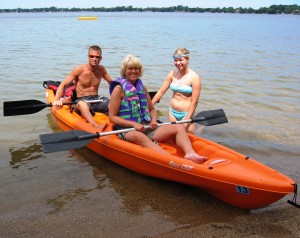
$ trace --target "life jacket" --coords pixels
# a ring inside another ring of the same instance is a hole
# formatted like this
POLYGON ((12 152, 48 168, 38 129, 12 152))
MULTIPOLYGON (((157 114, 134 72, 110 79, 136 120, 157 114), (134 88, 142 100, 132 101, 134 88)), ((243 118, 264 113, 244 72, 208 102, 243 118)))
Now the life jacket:
MULTIPOLYGON (((52 89, 55 94, 58 88, 61 83, 61 81, 54 81, 48 80, 50 81, 44 81, 43 83, 43 87, 47 89, 52 89)), ((66 87, 64 93, 63 97, 67 97, 72 96, 73 90, 75 93, 75 87, 74 83, 72 83, 66 87)))
POLYGON ((150 122, 150 116, 147 99, 142 81, 139 78, 136 82, 135 86, 130 83, 127 79, 123 78, 119 78, 111 82, 110 87, 110 94, 112 94, 113 90, 116 85, 121 85, 125 95, 121 103, 118 115, 122 118, 137 122, 138 123, 146 122, 150 122))

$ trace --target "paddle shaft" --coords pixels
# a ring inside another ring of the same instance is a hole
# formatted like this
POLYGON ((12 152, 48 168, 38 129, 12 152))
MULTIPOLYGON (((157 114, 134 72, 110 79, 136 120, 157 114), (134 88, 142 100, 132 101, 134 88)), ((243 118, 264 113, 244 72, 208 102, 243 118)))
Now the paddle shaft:
MULTIPOLYGON (((43 147, 45 153, 47 153, 65 150, 79 148, 83 147, 90 143, 93 140, 100 137, 116 134, 124 133, 137 130, 134 128, 127 128, 123 129, 101 133, 97 132, 95 133, 90 133, 85 131, 79 130, 73 130, 64 132, 45 134, 40 135, 40 139, 42 143, 43 147)), ((224 112, 223 109, 218 109, 216 110, 204 111, 197 114, 194 118, 186 120, 181 121, 167 122, 158 124, 158 126, 174 124, 192 123, 195 122, 205 126, 208 126, 220 124, 227 123, 228 121, 224 112)), ((147 129, 151 127, 149 125, 145 125, 145 126, 143 126, 147 129)))
MULTIPOLYGON (((126 129, 122 129, 114 131, 99 133, 98 132, 99 136, 97 137, 96 138, 104 136, 111 135, 115 134, 124 133, 136 130, 135 128, 128 128, 126 129)), ((165 125, 178 124, 182 124, 192 122, 192 119, 188 119, 188 120, 177 121, 171 122, 167 122, 161 123, 157 125, 159 127, 165 125)), ((150 125, 144 125, 145 130, 150 128, 150 125)), ((206 119, 203 117, 201 118, 196 118, 201 121, 206 119)), ((84 139, 84 136, 79 136, 79 137, 84 139)))
MULTIPOLYGON (((47 107, 51 107, 54 105, 51 103, 48 104, 38 100, 22 100, 20 101, 8 101, 3 103, 3 115, 6 116, 11 116, 22 115, 33 114, 38 112, 47 107)), ((86 101, 84 102, 91 103, 97 103, 102 101, 100 98, 99 100, 94 100, 86 101)), ((61 105, 72 105, 78 103, 76 102, 66 102, 61 105)), ((151 99, 153 98, 156 93, 155 91, 151 91, 153 92, 149 92, 151 99)))
MULTIPOLYGON (((220 118, 222 119, 222 122, 219 123, 226 123, 228 122, 224 112, 222 109, 218 109, 220 110, 213 110, 216 112, 214 117, 211 116, 208 120, 205 116, 200 117, 198 116, 206 112, 201 112, 197 114, 195 118, 179 121, 167 122, 161 123, 157 125, 159 127, 164 125, 179 124, 198 122, 220 118)), ((78 139, 82 139, 97 138, 104 136, 122 133, 124 133, 136 130, 135 128, 125 128, 127 129, 123 129, 107 132, 91 134, 89 133, 85 135, 82 135, 78 136, 78 139)), ((150 125, 145 125, 144 128, 146 129, 150 128, 150 125)))
MULTIPOLYGON (((190 123, 197 122, 195 123, 207 120, 205 117, 196 117, 194 118, 180 121, 168 122, 161 123, 157 125, 159 127, 164 125, 179 124, 190 123)), ((128 129, 124 129, 113 131, 100 133, 99 132, 97 137, 96 134, 98 133, 96 133, 94 138, 98 138, 104 136, 111 135, 115 134, 124 133, 136 130, 135 128, 126 128, 128 129)), ((87 136, 86 138, 90 138, 89 135, 86 135, 82 136, 80 136, 78 137, 84 139, 85 137, 84 136, 87 136)), ((144 128, 147 129, 151 127, 149 125, 145 125, 144 128)), ((222 118, 223 121, 224 120, 223 116, 214 118, 211 119, 222 118)), ((226 121, 222 122, 225 123, 225 122, 226 121)))
MULTIPOLYGON (((101 99, 99 100, 90 100, 84 101, 87 103, 97 103, 103 101, 101 99)), ((62 104, 64 105, 73 105, 78 103, 78 101, 76 102, 66 102, 62 104)), ((53 105, 54 104, 50 103, 45 105, 49 106, 47 107, 52 107, 53 105)))

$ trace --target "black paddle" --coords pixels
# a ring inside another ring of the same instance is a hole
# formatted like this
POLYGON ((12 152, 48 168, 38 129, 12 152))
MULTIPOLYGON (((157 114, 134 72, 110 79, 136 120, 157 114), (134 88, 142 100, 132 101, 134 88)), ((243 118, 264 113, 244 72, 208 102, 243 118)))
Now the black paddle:
MULTIPOLYGON (((48 134, 41 134, 40 137, 44 152, 47 153, 72 149, 79 148, 83 147, 90 143, 93 139, 109 135, 122 133, 132 131, 136 128, 129 128, 125 129, 107 132, 101 133, 91 133, 79 130, 73 130, 65 132, 52 133, 48 134)), ((194 118, 186 120, 180 121, 160 123, 158 126, 173 124, 191 123, 195 122, 202 125, 206 126, 210 126, 220 124, 227 123, 228 121, 223 109, 218 109, 216 110, 204 111, 197 114, 194 118)), ((149 125, 144 127, 149 128, 149 125)))
MULTIPOLYGON (((148 92, 151 99, 154 99, 152 98, 156 95, 157 91, 150 91, 148 92)), ((161 101, 159 100, 156 102, 158 103, 161 101)))
MULTIPOLYGON (((48 104, 45 103, 37 100, 22 100, 20 101, 8 101, 3 103, 4 112, 4 116, 9 116, 22 115, 33 114, 38 112, 47 107, 53 107, 52 103, 48 104)), ((63 105, 70 105, 78 103, 76 102, 65 102, 67 103, 63 103, 63 105)), ((93 103, 99 102, 99 100, 94 100, 92 101, 88 101, 86 102, 93 103)))
MULTIPOLYGON (((19 101, 8 101, 3 103, 3 108, 4 108, 3 112, 4 116, 11 116, 22 115, 33 114, 38 112, 47 107, 51 107, 54 105, 50 104, 47 104, 41 101, 37 100, 23 100, 19 101)), ((92 103, 96 103, 102 101, 100 100, 90 100, 92 101, 87 101, 85 102, 92 103)), ((76 104, 76 102, 65 102, 67 103, 63 103, 63 105, 69 105, 76 104)), ((149 92, 151 99, 153 98, 156 93, 157 92, 149 92)))

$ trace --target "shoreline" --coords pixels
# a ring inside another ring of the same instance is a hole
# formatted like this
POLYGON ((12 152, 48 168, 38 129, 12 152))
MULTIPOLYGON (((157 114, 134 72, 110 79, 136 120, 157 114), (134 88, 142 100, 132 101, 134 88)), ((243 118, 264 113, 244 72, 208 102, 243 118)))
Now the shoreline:
POLYGON ((261 7, 257 9, 254 9, 250 7, 246 8, 240 7, 225 7, 209 8, 191 7, 179 5, 178 6, 162 7, 148 7, 144 8, 140 7, 124 6, 119 6, 108 8, 104 7, 82 8, 74 8, 76 7, 68 8, 47 7, 33 8, 14 8, 0 9, 0 13, 4 13, 37 12, 41 13, 48 12, 155 12, 168 13, 172 12, 189 13, 220 13, 243 14, 270 14, 275 15, 285 14, 300 15, 300 5, 293 4, 295 5, 272 5, 268 7, 261 7))

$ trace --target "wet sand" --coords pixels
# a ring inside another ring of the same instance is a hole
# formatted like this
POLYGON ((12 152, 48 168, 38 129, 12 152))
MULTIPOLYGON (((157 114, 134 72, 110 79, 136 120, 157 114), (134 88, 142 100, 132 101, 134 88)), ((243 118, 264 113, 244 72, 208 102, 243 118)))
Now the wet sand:
POLYGON ((287 197, 263 209, 249 210, 237 209, 206 194, 194 188, 171 182, 151 178, 137 174, 110 162, 87 149, 81 149, 44 155, 38 141, 31 141, 8 149, 1 145, 1 169, 0 208, 1 212, 0 223, 0 237, 167 237, 288 237, 295 238, 300 236, 300 211, 286 203, 287 197))

